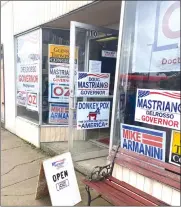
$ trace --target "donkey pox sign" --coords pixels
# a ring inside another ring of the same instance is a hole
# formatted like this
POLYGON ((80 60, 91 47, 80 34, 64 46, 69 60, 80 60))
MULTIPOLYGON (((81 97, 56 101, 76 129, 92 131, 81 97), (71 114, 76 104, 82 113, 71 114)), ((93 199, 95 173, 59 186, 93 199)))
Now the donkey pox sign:
POLYGON ((110 106, 110 102, 108 101, 102 101, 100 102, 78 102, 77 107, 77 128, 78 130, 85 129, 104 128, 105 128, 109 127, 109 122, 110 106))

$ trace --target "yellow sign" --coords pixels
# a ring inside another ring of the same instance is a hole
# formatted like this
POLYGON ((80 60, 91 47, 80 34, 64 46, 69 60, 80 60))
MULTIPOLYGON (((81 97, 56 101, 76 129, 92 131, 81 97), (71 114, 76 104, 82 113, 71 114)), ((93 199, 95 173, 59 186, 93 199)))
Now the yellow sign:
POLYGON ((171 141, 170 150, 170 162, 176 165, 180 166, 181 164, 181 132, 179 131, 177 131, 173 130, 172 133, 171 141))
MULTIPOLYGON (((65 45, 49 45, 49 58, 50 62, 61 63, 69 63, 70 53, 70 47, 65 45)), ((75 53, 75 58, 77 64, 78 54, 78 48, 76 48, 75 53)))

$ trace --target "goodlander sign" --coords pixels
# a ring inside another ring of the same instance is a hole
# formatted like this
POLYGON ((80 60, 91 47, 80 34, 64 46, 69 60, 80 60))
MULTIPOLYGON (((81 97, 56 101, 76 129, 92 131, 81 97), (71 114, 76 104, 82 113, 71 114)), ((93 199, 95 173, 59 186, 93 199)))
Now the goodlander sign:
POLYGON ((110 106, 110 102, 108 101, 103 102, 103 101, 101 102, 78 102, 77 107, 77 129, 86 129, 101 128, 105 128, 109 127, 109 120, 110 106))
POLYGON ((108 96, 109 94, 109 86, 110 74, 106 73, 94 73, 96 74, 85 72, 80 72, 78 73, 77 90, 77 96, 81 97, 88 96, 86 97, 104 96, 108 96))
POLYGON ((149 129, 147 128, 134 126, 125 124, 121 124, 121 147, 126 149, 155 159, 160 160, 165 162, 165 146, 166 132, 162 131, 149 129))
POLYGON ((71 155, 69 152, 49 159, 44 161, 43 164, 44 169, 50 195, 51 201, 53 206, 73 206, 80 202, 81 200, 80 194, 74 169, 72 160, 71 155))
POLYGON ((180 112, 181 114, 180 92, 178 91, 155 90, 144 89, 137 89, 136 105, 135 116, 135 121, 137 121, 145 123, 164 127, 169 128, 180 130, 180 112))

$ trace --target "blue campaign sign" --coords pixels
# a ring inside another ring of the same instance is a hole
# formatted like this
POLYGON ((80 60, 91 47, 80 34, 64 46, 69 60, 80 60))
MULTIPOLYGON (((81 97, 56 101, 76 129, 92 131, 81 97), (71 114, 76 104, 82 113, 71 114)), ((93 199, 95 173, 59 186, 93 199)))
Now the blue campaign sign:
MULTIPOLYGON (((68 125, 69 113, 69 106, 68 104, 50 103, 49 110, 49 123, 53 124, 68 125)), ((74 120, 76 120, 76 113, 74 113, 74 120)))
POLYGON ((149 128, 135 126, 133 125, 121 124, 121 147, 134 152, 153 158, 158 160, 165 161, 165 146, 166 136, 166 132, 158 130, 149 129, 149 128))

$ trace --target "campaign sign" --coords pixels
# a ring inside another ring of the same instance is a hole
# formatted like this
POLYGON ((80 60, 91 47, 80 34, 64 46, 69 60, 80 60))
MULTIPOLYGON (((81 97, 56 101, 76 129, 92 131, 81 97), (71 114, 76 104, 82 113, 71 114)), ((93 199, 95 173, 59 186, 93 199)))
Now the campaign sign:
POLYGON ((166 162, 165 161, 165 146, 166 136, 166 132, 157 130, 155 130, 143 127, 138 127, 133 125, 121 124, 121 147, 123 148, 149 157, 152 158, 166 162))
MULTIPOLYGON (((50 103, 49 112, 49 123, 53 124, 68 125, 69 115, 69 106, 68 104, 64 104, 50 103)), ((74 113, 74 120, 76 120, 76 113, 74 113)))
POLYGON ((152 72, 161 72, 180 71, 180 1, 139 1, 137 3, 135 24, 133 54, 133 71, 141 73, 152 72))
POLYGON ((49 82, 54 83, 69 83, 69 65, 67 64, 55 65, 57 64, 49 64, 49 82))
POLYGON ((173 130, 172 133, 170 148, 170 153, 169 162, 178 166, 181 166, 181 132, 179 131, 173 130))
POLYGON ((49 102, 59 102, 68 103, 69 101, 69 84, 58 84, 50 83, 49 86, 49 102))
POLYGON ((180 112, 181 114, 180 92, 178 91, 157 90, 143 89, 137 89, 136 104, 135 117, 135 121, 141 122, 149 124, 154 125, 180 130, 180 112))
POLYGON ((28 92, 27 95, 27 104, 26 108, 31 110, 34 111, 38 111, 38 94, 33 92, 28 92))
POLYGON ((70 152, 66 152, 68 153, 65 153, 43 161, 43 166, 47 183, 50 196, 51 200, 52 206, 73 206, 80 202, 81 198, 77 181, 71 156, 70 152))
POLYGON ((17 105, 26 106, 27 104, 27 92, 25 91, 17 91, 17 105))
POLYGON ((77 105, 77 129, 88 129, 101 128, 105 128, 109 127, 109 120, 110 106, 110 102, 108 101, 104 101, 100 102, 78 102, 77 105))
POLYGON ((104 96, 108 96, 109 94, 109 88, 110 74, 108 73, 94 73, 96 74, 85 72, 79 72, 77 78, 78 78, 77 83, 77 89, 76 87, 77 92, 77 96, 81 97, 88 96, 86 97, 104 96))

